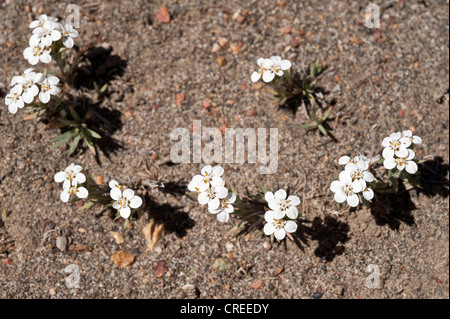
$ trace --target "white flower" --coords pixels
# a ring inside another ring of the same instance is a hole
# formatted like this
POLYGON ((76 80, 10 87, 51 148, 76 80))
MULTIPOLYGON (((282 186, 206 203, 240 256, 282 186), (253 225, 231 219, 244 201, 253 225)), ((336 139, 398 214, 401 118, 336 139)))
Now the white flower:
POLYGON ((404 130, 402 133, 402 137, 410 140, 413 144, 417 145, 422 144, 422 139, 418 136, 413 136, 413 134, 411 130, 404 130))
POLYGON ((260 58, 257 60, 257 64, 259 67, 258 71, 253 72, 251 76, 252 83, 253 82, 257 82, 262 78, 264 82, 271 82, 275 76, 271 70, 273 63, 270 59, 260 58))
POLYGON ((382 145, 384 148, 382 155, 385 158, 390 158, 394 156, 401 157, 406 157, 408 154, 407 146, 408 148, 411 144, 411 140, 408 138, 402 136, 402 133, 398 132, 392 134, 384 139, 383 138, 382 145))
POLYGON ((405 169, 408 173, 413 174, 417 172, 418 168, 417 164, 412 160, 415 156, 415 154, 413 150, 409 149, 406 151, 408 151, 407 156, 403 157, 399 157, 395 158, 395 157, 386 158, 383 163, 384 167, 389 170, 394 168, 397 167, 397 169, 401 171, 405 169))
MULTIPOLYGON (((221 166, 217 166, 213 167, 209 165, 203 167, 201 171, 201 175, 199 175, 203 177, 203 184, 204 184, 209 187, 210 185, 213 186, 224 186, 225 181, 221 178, 222 174, 223 176, 224 170, 221 166)), ((202 190, 204 187, 203 185, 202 190)))
POLYGON ((279 76, 283 76, 284 72, 283 71, 289 70, 291 67, 291 62, 288 60, 283 60, 281 57, 277 56, 273 56, 269 59, 271 60, 273 64, 272 66, 272 70, 275 74, 279 76))
POLYGON ((19 108, 23 108, 24 106, 24 102, 22 96, 22 87, 20 84, 16 84, 10 91, 10 93, 6 95, 5 99, 5 103, 8 107, 9 112, 13 114, 15 114, 19 108))
POLYGON ((56 18, 43 14, 41 15, 40 15, 38 20, 32 21, 29 26, 29 28, 34 28, 47 26, 47 28, 51 28, 51 27, 57 20, 56 18))
POLYGON ((115 187, 111 189, 110 194, 111 198, 116 201, 113 204, 113 208, 117 210, 122 218, 128 218, 131 214, 131 208, 135 209, 139 208, 142 204, 142 200, 139 196, 135 195, 134 191, 130 189, 126 189, 122 192, 120 189, 115 187))
POLYGON ((297 230, 297 226, 296 222, 292 221, 291 220, 287 221, 283 219, 279 219, 275 218, 275 211, 267 211, 264 217, 266 222, 267 222, 263 229, 265 234, 268 235, 274 234, 277 240, 281 240, 285 238, 286 232, 291 233, 295 232, 297 230))
POLYGON ((43 75, 43 81, 41 78, 40 87, 39 100, 43 103, 45 104, 49 102, 51 95, 56 95, 60 92, 60 88, 56 85, 59 83, 59 79, 55 76, 44 77, 43 75))
POLYGON ((204 176, 200 175, 195 175, 192 180, 188 185, 188 189, 192 192, 200 193, 204 191, 209 188, 209 185, 208 184, 204 182, 204 176))
POLYGON ((363 186, 361 182, 357 180, 353 181, 349 173, 344 171, 339 174, 339 181, 332 181, 330 188, 333 193, 335 193, 334 198, 338 203, 342 203, 346 201, 351 207, 356 207, 359 203, 359 197, 357 194, 363 190, 363 186))
POLYGON ((57 173, 54 177, 55 182, 59 183, 63 182, 63 189, 66 190, 70 188, 75 182, 75 185, 84 183, 86 180, 85 174, 81 173, 82 169, 81 165, 76 165, 72 163, 63 171, 57 173))
POLYGON ((57 24, 51 23, 47 23, 42 27, 38 27, 33 30, 33 34, 30 38, 29 43, 31 47, 37 46, 41 44, 45 47, 48 47, 52 45, 52 42, 57 41, 62 38, 61 37, 61 33, 59 30, 55 29, 56 25, 57 24))
POLYGON ((31 46, 26 48, 23 53, 24 58, 28 60, 28 62, 32 65, 36 65, 39 61, 43 63, 50 63, 52 58, 50 54, 51 50, 51 49, 41 44, 40 44, 36 46, 31 46))
POLYGON ((21 85, 22 89, 22 98, 24 103, 28 104, 32 102, 34 98, 38 95, 39 91, 39 90, 36 84, 40 81, 41 74, 37 74, 31 71, 30 71, 22 76, 18 76, 14 78, 14 83, 18 83, 15 85, 21 85))
POLYGON ((124 185, 119 184, 116 180, 112 180, 109 182, 109 186, 112 190, 114 188, 118 188, 119 190, 123 192, 123 191, 128 188, 124 185))
POLYGON ((368 158, 366 156, 360 155, 361 156, 356 156, 352 158, 351 158, 348 156, 343 156, 338 160, 338 164, 341 165, 347 165, 348 163, 352 163, 356 165, 359 161, 367 162, 367 167, 370 162, 368 158))
POLYGON ((375 179, 374 175, 368 171, 367 172, 368 164, 366 161, 360 160, 355 164, 351 163, 346 164, 344 172, 345 171, 352 179, 352 181, 355 181, 361 183, 362 188, 365 189, 366 187, 366 182, 370 183, 374 181, 375 179))
POLYGON ((233 213, 234 212, 234 208, 232 204, 234 203, 236 199, 236 195, 233 193, 228 193, 228 194, 225 198, 221 199, 220 200, 220 204, 218 208, 216 209, 209 209, 210 214, 216 214, 217 218, 220 222, 227 222, 229 219, 229 214, 233 213))
POLYGON ((63 45, 67 48, 72 48, 74 44, 73 38, 79 37, 78 36, 78 31, 75 29, 74 29, 72 25, 68 24, 63 24, 65 25, 61 25, 61 29, 60 32, 63 40, 63 45))
POLYGON ((89 194, 87 189, 84 187, 79 187, 76 181, 73 181, 72 186, 68 187, 67 189, 63 189, 63 190, 60 195, 60 199, 64 202, 68 202, 70 198, 71 195, 76 195, 78 198, 82 199, 87 198, 89 194))
POLYGON ((265 199, 268 203, 269 208, 275 211, 274 218, 279 219, 284 218, 286 214, 290 219, 296 219, 298 216, 298 211, 296 207, 300 204, 300 199, 296 196, 289 196, 286 200, 287 194, 285 190, 281 189, 273 193, 268 191, 265 195, 265 199))
POLYGON ((33 72, 33 68, 27 68, 22 74, 18 76, 13 76, 12 80, 11 81, 10 86, 15 86, 17 84, 22 84, 25 79, 25 78, 29 73, 33 72))
POLYGON ((212 185, 207 189, 205 190, 200 192, 198 196, 198 200, 201 205, 208 205, 208 209, 210 210, 214 210, 220 207, 220 199, 226 198, 227 194, 228 196, 228 191, 225 187, 221 186, 212 186, 212 185))

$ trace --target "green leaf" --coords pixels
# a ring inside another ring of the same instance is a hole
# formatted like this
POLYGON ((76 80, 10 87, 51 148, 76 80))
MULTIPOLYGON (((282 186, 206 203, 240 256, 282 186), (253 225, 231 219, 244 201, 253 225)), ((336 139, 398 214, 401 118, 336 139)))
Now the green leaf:
POLYGON ((69 153, 70 155, 74 153, 76 149, 77 148, 80 141, 81 136, 79 133, 74 139, 71 144, 69 153))
POLYGON ((76 210, 76 212, 78 212, 89 209, 95 206, 97 203, 89 201, 89 202, 86 203, 81 207, 76 210))
POLYGON ((328 132, 327 131, 321 123, 320 125, 319 123, 318 128, 323 135, 328 136, 328 132))
POLYGON ((317 123, 313 122, 310 122, 312 123, 300 125, 300 128, 306 129, 311 128, 317 127, 317 123))
POLYGON ((323 115, 322 119, 322 123, 326 121, 328 118, 332 109, 332 107, 329 107, 327 111, 325 111, 325 113, 323 115))
POLYGON ((108 87, 108 84, 104 84, 100 90, 100 93, 104 93, 108 87))
POLYGON ((78 123, 74 121, 69 120, 60 118, 61 119, 58 119, 60 122, 68 126, 75 127, 79 126, 79 123, 78 123))
POLYGON ((96 151, 92 141, 91 136, 87 135, 85 135, 85 139, 87 143, 88 147, 93 154, 96 155, 96 151))
POLYGON ((96 139, 101 139, 101 135, 94 131, 90 129, 86 129, 88 128, 84 129, 89 133, 89 135, 96 139))
POLYGON ((70 139, 71 139, 74 132, 73 130, 66 132, 63 134, 52 140, 50 141, 53 143, 55 143, 54 148, 58 148, 64 144, 68 143, 70 139))
POLYGON ((81 118, 80 117, 73 107, 70 108, 70 113, 76 122, 81 122, 81 118))

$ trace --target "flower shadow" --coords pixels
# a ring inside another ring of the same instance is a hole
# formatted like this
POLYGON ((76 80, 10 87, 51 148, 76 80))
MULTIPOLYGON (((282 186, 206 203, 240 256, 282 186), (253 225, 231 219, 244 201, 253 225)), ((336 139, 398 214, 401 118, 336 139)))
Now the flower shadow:
POLYGON ((149 218, 153 219, 157 224, 164 224, 164 231, 168 233, 175 233, 177 237, 181 238, 187 235, 187 231, 195 226, 194 220, 190 218, 188 213, 182 211, 183 206, 173 206, 169 204, 165 203, 161 204, 157 203, 147 192, 143 197, 144 201, 143 212, 147 214, 149 218))
POLYGON ((95 47, 91 44, 82 49, 83 55, 81 61, 77 66, 74 73, 74 87, 78 89, 85 88, 92 90, 97 86, 100 88, 104 85, 109 83, 116 78, 123 75, 127 66, 127 62, 119 56, 111 54, 113 50, 111 46, 101 46, 95 47))
POLYGON ((415 225, 415 219, 412 213, 413 210, 417 209, 415 205, 412 201, 410 195, 403 182, 399 179, 399 188, 397 193, 378 194, 374 198, 371 206, 370 211, 375 220, 376 224, 380 226, 388 225, 391 230, 398 230, 402 222, 409 226, 415 225))
POLYGON ((312 222, 304 220, 299 220, 297 232, 295 234, 294 238, 295 242, 300 249, 304 251, 303 245, 309 246, 309 241, 318 241, 318 246, 314 251, 314 255, 322 259, 324 258, 328 261, 332 261, 336 256, 344 253, 345 249, 344 243, 345 243, 349 240, 348 233, 350 229, 349 225, 331 216, 325 216, 323 219, 319 217, 314 218, 312 222))
POLYGON ((423 194, 428 197, 433 197, 437 195, 444 197, 449 197, 449 181, 447 177, 449 170, 449 164, 443 164, 444 161, 442 157, 434 157, 434 159, 425 162, 419 165, 419 176, 418 181, 422 188, 417 188, 418 194, 423 194))

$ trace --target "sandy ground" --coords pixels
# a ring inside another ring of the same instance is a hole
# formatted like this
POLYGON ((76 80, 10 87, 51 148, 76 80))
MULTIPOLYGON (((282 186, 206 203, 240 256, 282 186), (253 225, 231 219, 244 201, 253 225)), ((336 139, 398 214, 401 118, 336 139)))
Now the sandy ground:
MULTIPOLYGON (((392 1, 382 7, 381 30, 369 30, 364 25, 364 11, 369 2, 345 1, 182 1, 80 1, 81 23, 76 45, 112 48, 111 52, 97 59, 94 79, 101 84, 109 83, 107 94, 97 107, 111 120, 111 138, 102 146, 97 160, 86 148, 69 157, 67 148, 53 149, 50 140, 59 134, 54 130, 47 130, 44 123, 24 120, 25 110, 13 116, 3 106, 0 111, 0 298, 435 298, 449 298, 449 205, 448 174, 449 152, 449 52, 448 1, 392 1), (200 171, 202 164, 170 164, 170 132, 177 127, 191 129, 193 120, 201 120, 204 127, 279 128, 279 167, 274 175, 259 175, 259 164, 223 164, 227 177, 238 189, 256 193, 258 182, 273 189, 284 188, 301 197, 300 246, 289 241, 264 249, 267 238, 256 232, 230 239, 223 236, 239 221, 235 217, 227 224, 221 224, 203 208, 184 194, 187 181, 200 171), (353 210, 334 202, 328 186, 341 170, 336 161, 340 156, 362 153, 371 157, 381 151, 381 140, 391 132, 410 128, 424 140, 416 156, 426 162, 420 166, 422 190, 411 189, 408 184, 398 196, 377 197, 372 210, 362 207, 353 210), (76 214, 76 205, 64 205, 59 200, 59 185, 53 182, 53 175, 72 162, 89 166, 94 177, 139 181, 136 173, 149 166, 167 181, 165 190, 148 190, 143 217, 132 217, 131 227, 124 228, 122 221, 114 221, 110 213, 97 209, 76 214), (323 91, 325 106, 334 105, 329 124, 337 141, 298 128, 309 119, 301 107, 296 111, 275 108, 265 91, 249 81, 257 58, 277 54, 292 61, 294 72, 301 72, 318 58, 328 66, 317 86, 323 91), (152 251, 147 250, 142 228, 153 219, 166 225, 163 237, 152 251), (80 289, 67 289, 65 267, 76 264, 80 274, 80 289), (121 269, 109 257, 121 249, 135 256, 134 263, 121 269), (375 289, 366 287, 368 265, 376 265, 380 273, 380 287, 375 289), (168 8, 172 20, 167 24, 158 22, 156 16, 162 5, 168 8), (233 266, 224 272, 214 269, 214 262, 226 258, 233 266), (70 242, 69 250, 61 251, 56 245, 56 236, 65 236, 70 242), (229 42, 217 52, 210 52, 220 36, 229 42), (125 242, 119 245, 110 232, 120 232, 125 242), (211 106, 207 111, 201 104, 210 100, 211 106), (184 93, 184 100, 177 104, 176 97, 184 93), (167 271, 162 276, 157 270, 165 266, 167 271), (243 17, 235 19, 239 9, 243 17)), ((30 31, 27 25, 42 12, 62 19, 66 16, 64 3, 0 0, 0 94, 3 98, 8 90, 11 77, 29 66, 22 56, 30 31)), ((80 89, 81 94, 89 94, 90 79, 80 89)))

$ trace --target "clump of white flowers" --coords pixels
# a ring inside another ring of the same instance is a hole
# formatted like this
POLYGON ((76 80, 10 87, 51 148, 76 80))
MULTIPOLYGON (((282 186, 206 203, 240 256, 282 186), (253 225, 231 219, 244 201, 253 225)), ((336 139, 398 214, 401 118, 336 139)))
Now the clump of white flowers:
POLYGON ((415 152, 413 151, 413 147, 422 143, 422 138, 413 135, 412 131, 408 130, 404 131, 390 134, 390 136, 383 139, 382 144, 384 148, 382 155, 384 159, 383 164, 386 169, 391 170, 395 169, 399 171, 405 170, 410 174, 415 174, 418 169, 417 163, 413 160, 415 156, 415 152))
POLYGON ((345 165, 344 171, 339 174, 339 180, 332 182, 330 188, 334 195, 334 199, 339 203, 347 202, 352 207, 356 207, 361 202, 367 205, 370 203, 376 193, 388 193, 397 192, 399 188, 399 180, 410 183, 417 187, 421 186, 410 176, 418 171, 418 165, 415 158, 414 146, 422 143, 422 139, 414 134, 409 130, 404 130, 406 131, 393 133, 383 139, 382 144, 384 148, 382 152, 382 159, 375 163, 383 163, 383 166, 386 170, 382 173, 389 179, 390 184, 381 180, 376 180, 373 174, 369 170, 370 162, 368 158, 364 156, 357 156, 353 158, 346 156, 341 157, 338 161, 339 165, 345 165))
POLYGON ((221 222, 227 222, 229 219, 229 214, 234 213, 234 208, 232 204, 236 201, 236 195, 228 192, 228 190, 225 186, 225 181, 221 178, 225 170, 220 166, 211 167, 213 166, 209 165, 203 167, 200 174, 194 176, 192 180, 188 185, 188 189, 192 192, 196 193, 198 201, 201 205, 207 205, 209 213, 216 215, 218 220, 221 222))
MULTIPOLYGON (((38 20, 31 22, 29 27, 33 29, 32 34, 29 40, 29 46, 23 52, 24 57, 33 67, 39 63, 47 64, 52 61, 52 57, 56 58, 57 62, 61 62, 61 52, 66 48, 72 48, 74 43, 72 39, 78 37, 78 32, 71 26, 60 24, 57 19, 46 15, 41 15, 38 20)), ((56 76, 50 75, 48 77, 46 68, 42 73, 38 72, 34 72, 33 68, 28 68, 20 75, 14 76, 10 84, 12 88, 5 98, 5 103, 8 107, 10 113, 15 114, 20 109, 29 106, 36 108, 44 107, 41 104, 47 104, 50 100, 51 96, 57 95, 61 90, 58 86, 60 79, 56 76)))
POLYGON ((296 232, 297 228, 297 219, 299 214, 297 207, 300 203, 300 199, 296 196, 292 195, 288 196, 285 190, 281 189, 273 193, 260 186, 262 192, 255 196, 240 196, 231 185, 232 193, 225 186, 225 182, 223 178, 224 169, 220 166, 213 167, 208 165, 203 167, 200 174, 194 176, 188 185, 188 189, 201 205, 207 205, 209 213, 215 215, 220 223, 228 222, 231 214, 243 220, 236 226, 232 230, 245 232, 255 228, 265 223, 262 231, 265 235, 273 237, 280 241, 287 236, 291 239, 293 239, 291 234, 296 232))
POLYGON ((370 202, 373 198, 374 194, 373 190, 369 186, 375 179, 374 175, 368 171, 370 163, 367 157, 363 156, 358 156, 351 158, 347 156, 344 156, 339 159, 338 163, 341 165, 345 165, 344 171, 339 174, 339 180, 332 182, 330 188, 334 195, 334 199, 339 203, 345 202, 352 207, 356 207, 363 199, 370 202))
POLYGON ((265 192, 265 200, 267 201, 268 205, 271 210, 266 211, 264 218, 266 222, 263 230, 265 234, 269 236, 273 234, 277 240, 281 241, 285 238, 287 234, 295 233, 297 229, 297 225, 296 220, 298 216, 298 211, 296 207, 300 204, 300 199, 296 196, 292 195, 288 197, 286 191, 281 189, 274 193, 270 192, 265 192))
POLYGON ((79 210, 87 209, 99 204, 101 204, 107 207, 111 207, 117 211, 116 218, 121 217, 127 221, 131 214, 131 209, 137 209, 141 207, 143 202, 142 198, 136 195, 134 191, 126 186, 114 180, 110 181, 108 186, 98 185, 88 176, 90 175, 84 173, 83 169, 80 165, 76 165, 72 163, 63 171, 56 173, 54 177, 55 182, 59 183, 63 183, 63 189, 60 195, 61 202, 68 202, 73 195, 75 202, 82 199, 88 201, 79 210))

